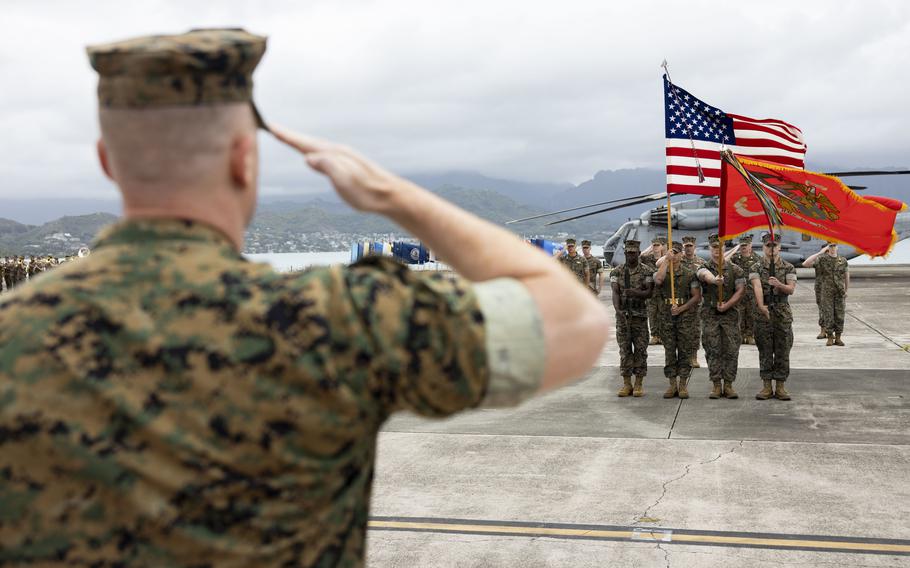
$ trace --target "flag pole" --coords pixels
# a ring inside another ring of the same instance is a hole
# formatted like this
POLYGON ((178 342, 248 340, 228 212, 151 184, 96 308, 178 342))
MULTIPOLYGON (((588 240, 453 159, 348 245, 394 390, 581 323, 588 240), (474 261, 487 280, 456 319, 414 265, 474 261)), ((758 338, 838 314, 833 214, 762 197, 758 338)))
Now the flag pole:
MULTIPOLYGON (((669 190, 667 190, 667 205, 668 253, 672 250, 672 244, 673 240, 672 235, 671 197, 669 190)), ((670 303, 671 307, 677 305, 677 300, 675 290, 675 275, 674 277, 675 268, 672 263, 672 260, 668 258, 669 266, 671 294, 670 303)), ((694 142, 690 132, 690 140, 696 160, 697 170, 700 182, 704 181, 704 177, 698 159, 694 146, 694 142)), ((667 76, 667 80, 672 87, 672 83, 668 66, 668 62, 664 59, 661 65, 667 76)), ((673 92, 671 87, 671 93, 673 92)))

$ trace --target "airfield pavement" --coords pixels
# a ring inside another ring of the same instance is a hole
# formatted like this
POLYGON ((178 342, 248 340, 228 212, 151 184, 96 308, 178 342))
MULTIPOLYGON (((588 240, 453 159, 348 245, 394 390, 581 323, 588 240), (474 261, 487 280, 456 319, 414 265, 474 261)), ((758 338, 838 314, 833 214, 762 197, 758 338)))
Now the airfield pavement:
MULTIPOLYGON (((789 388, 793 401, 758 401, 753 397, 760 388, 756 347, 741 346, 737 400, 710 400, 704 351, 698 352, 702 368, 694 370, 688 400, 664 400, 663 346, 650 346, 645 398, 616 398, 620 382, 615 339, 606 346, 597 365, 582 381, 513 409, 476 411, 443 421, 429 421, 410 415, 393 416, 380 435, 367 552, 370 567, 522 566, 621 567, 910 566, 910 266, 856 267, 849 292, 843 347, 825 347, 818 334, 811 271, 800 271, 801 282, 792 301, 795 319, 789 388)), ((600 298, 609 307, 609 292, 600 298)))

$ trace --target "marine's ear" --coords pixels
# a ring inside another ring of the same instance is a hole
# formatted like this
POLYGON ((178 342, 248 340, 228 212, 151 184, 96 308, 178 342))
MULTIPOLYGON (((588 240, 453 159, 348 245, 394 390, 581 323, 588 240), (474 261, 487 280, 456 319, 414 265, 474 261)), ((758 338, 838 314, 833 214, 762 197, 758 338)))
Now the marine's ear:
POLYGON ((235 137, 231 145, 229 163, 231 179, 236 187, 241 190, 246 190, 254 188, 256 182, 257 172, 257 150, 255 134, 243 134, 235 137))
POLYGON ((113 181, 115 181, 109 161, 106 146, 102 138, 99 138, 96 145, 97 152, 100 164, 103 171, 106 176, 113 181))

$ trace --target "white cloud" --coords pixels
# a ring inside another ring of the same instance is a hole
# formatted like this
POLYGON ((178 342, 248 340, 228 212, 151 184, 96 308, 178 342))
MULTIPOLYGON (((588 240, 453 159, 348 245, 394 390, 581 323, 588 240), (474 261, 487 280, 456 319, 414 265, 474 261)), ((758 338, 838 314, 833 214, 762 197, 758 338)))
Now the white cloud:
MULTIPOLYGON (((599 169, 663 166, 663 127, 660 61, 669 58, 674 80, 708 102, 733 113, 781 118, 802 127, 809 147, 809 162, 841 165, 906 165, 910 137, 906 106, 910 90, 904 59, 910 51, 910 4, 894 1, 831 3, 826 1, 741 3, 715 1, 614 3, 442 0, 275 2, 187 3, 161 0, 137 4, 122 2, 6 2, 4 8, 5 31, 0 37, 0 75, 5 78, 0 97, 0 198, 71 195, 74 188, 92 198, 111 194, 95 163, 94 77, 84 53, 84 45, 151 33, 175 33, 195 27, 234 25, 270 36, 268 51, 255 76, 258 105, 269 120, 351 144, 398 172, 473 169, 490 175, 538 181, 583 181, 599 169)), ((286 192, 326 187, 295 155, 263 137, 263 190, 286 192)))

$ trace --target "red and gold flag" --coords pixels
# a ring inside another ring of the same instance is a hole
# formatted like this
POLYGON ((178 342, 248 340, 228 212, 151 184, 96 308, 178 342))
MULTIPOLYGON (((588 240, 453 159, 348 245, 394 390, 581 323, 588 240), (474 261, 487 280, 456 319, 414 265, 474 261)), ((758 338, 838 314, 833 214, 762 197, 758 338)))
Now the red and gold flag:
POLYGON ((898 238, 894 230, 895 216, 904 207, 900 201, 883 198, 869 199, 859 196, 836 177, 737 157, 729 152, 722 158, 720 218, 719 235, 724 238, 730 238, 757 228, 783 227, 826 240, 847 244, 870 256, 885 256, 898 238))

